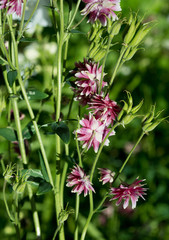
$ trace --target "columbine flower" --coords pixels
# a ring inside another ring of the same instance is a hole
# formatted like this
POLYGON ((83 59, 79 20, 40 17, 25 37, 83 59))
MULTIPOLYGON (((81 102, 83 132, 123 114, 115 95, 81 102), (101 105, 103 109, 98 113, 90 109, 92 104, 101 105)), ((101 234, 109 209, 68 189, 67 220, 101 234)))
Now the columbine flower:
POLYGON ((5 0, 0 0, 0 9, 7 8, 8 8, 8 12, 6 13, 10 14, 15 13, 20 16, 21 16, 21 13, 23 0, 9 0, 11 1, 5 0))
MULTIPOLYGON (((77 135, 77 139, 80 141, 84 141, 82 148, 87 148, 87 151, 92 145, 93 147, 95 152, 97 153, 99 146, 99 145, 104 139, 106 137, 110 130, 108 129, 107 129, 106 125, 99 120, 98 120, 90 114, 89 115, 86 119, 82 119, 80 122, 80 123, 82 126, 83 127, 77 130, 76 131, 77 135)), ((109 143, 108 138, 105 143, 105 145, 108 145, 109 143)), ((114 135, 114 132, 113 132, 109 135, 114 135)))
POLYGON ((92 184, 89 179, 89 176, 86 176, 83 169, 77 165, 72 169, 72 170, 70 174, 69 174, 67 178, 67 182, 66 186, 69 187, 75 186, 71 192, 75 193, 80 194, 84 191, 84 196, 86 196, 89 192, 91 189, 94 193, 95 192, 94 187, 93 189, 92 184))
MULTIPOLYGON (((99 66, 98 62, 97 64, 89 60, 84 59, 84 62, 80 62, 75 64, 76 68, 72 71, 70 72, 79 80, 75 81, 75 86, 77 87, 73 88, 74 93, 75 91, 76 96, 75 100, 79 100, 82 105, 86 105, 90 100, 90 98, 94 95, 92 94, 96 94, 100 83, 102 70, 102 66, 99 67, 99 66)), ((102 88, 107 85, 107 83, 103 81, 102 84, 102 88)))
POLYGON ((120 108, 115 101, 113 101, 110 99, 108 93, 104 99, 101 95, 99 95, 93 96, 89 104, 90 105, 89 109, 94 109, 94 110, 93 114, 96 115, 97 118, 100 118, 101 121, 105 122, 106 125, 113 124, 113 122, 117 116, 121 109, 120 108))
POLYGON ((119 188, 111 188, 111 190, 110 194, 114 195, 111 200, 118 199, 117 204, 116 202, 117 207, 124 199, 123 208, 125 209, 127 208, 129 204, 129 200, 131 200, 132 205, 132 209, 134 209, 136 206, 136 202, 137 202, 139 197, 143 198, 145 200, 143 196, 144 195, 146 195, 145 191, 148 189, 141 187, 145 185, 146 184, 139 184, 144 181, 146 180, 138 180, 138 178, 136 178, 136 179, 133 183, 129 185, 129 184, 124 183, 119 186, 119 188))
POLYGON ((81 0, 86 3, 86 5, 84 9, 82 11, 82 15, 89 13, 89 19, 88 21, 92 23, 99 19, 103 26, 106 26, 107 22, 106 16, 113 19, 113 21, 119 18, 117 16, 114 12, 115 11, 121 11, 120 2, 120 0, 81 0))
POLYGON ((101 178, 100 176, 100 182, 101 180, 103 185, 107 183, 107 182, 112 183, 114 180, 115 172, 113 172, 110 170, 106 168, 98 168, 100 171, 101 178))

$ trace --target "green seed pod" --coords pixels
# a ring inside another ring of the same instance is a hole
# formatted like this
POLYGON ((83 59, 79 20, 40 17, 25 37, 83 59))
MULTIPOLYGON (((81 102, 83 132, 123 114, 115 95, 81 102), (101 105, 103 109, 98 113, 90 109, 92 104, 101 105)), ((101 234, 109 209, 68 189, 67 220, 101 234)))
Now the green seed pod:
POLYGON ((135 26, 135 20, 133 20, 127 33, 124 38, 124 42, 125 44, 129 44, 133 37, 136 31, 135 26))
POLYGON ((117 117, 117 121, 120 121, 125 111, 122 109, 118 115, 117 117))
POLYGON ((111 19, 107 17, 107 32, 110 34, 112 30, 112 23, 111 19))
POLYGON ((96 62, 99 62, 105 55, 106 51, 107 50, 103 49, 102 50, 96 53, 97 54, 93 56, 95 57, 93 57, 96 62))
POLYGON ((135 113, 139 111, 139 109, 142 107, 143 103, 143 99, 138 105, 133 108, 132 107, 131 113, 135 114, 135 113))
POLYGON ((25 182, 21 184, 16 188, 16 192, 19 193, 23 193, 25 189, 26 185, 26 182, 25 182))
POLYGON ((127 61, 131 60, 131 59, 135 54, 137 52, 138 48, 134 48, 128 55, 125 59, 125 61, 127 61))
POLYGON ((133 15, 131 11, 130 16, 128 22, 128 23, 130 26, 133 21, 133 15))
POLYGON ((88 52, 90 52, 93 48, 95 44, 93 41, 90 45, 88 52))
POLYGON ((93 58, 95 54, 99 51, 100 47, 101 46, 97 45, 90 51, 89 56, 91 58, 93 58))
POLYGON ((124 126, 130 123, 136 116, 137 115, 128 114, 130 115, 126 115, 122 120, 122 123, 124 126))
POLYGON ((131 110, 133 105, 133 100, 130 92, 128 91, 126 91, 128 99, 129 105, 128 109, 127 110, 127 114, 130 113, 131 110))
POLYGON ((119 32, 121 28, 122 22, 120 21, 118 22, 116 22, 116 23, 113 27, 110 35, 112 38, 119 33, 119 32))
POLYGON ((138 31, 136 35, 130 44, 133 48, 139 44, 148 33, 152 28, 152 27, 147 28, 145 29, 144 27, 142 28, 138 31))
POLYGON ((123 58, 125 61, 127 57, 130 52, 131 47, 127 47, 127 49, 124 55, 123 54, 123 58))
POLYGON ((147 129, 147 128, 151 126, 153 124, 151 123, 147 123, 145 124, 144 124, 142 128, 145 133, 147 129))
POLYGON ((96 43, 100 41, 102 34, 104 29, 103 28, 99 30, 96 35, 94 39, 95 44, 96 43))

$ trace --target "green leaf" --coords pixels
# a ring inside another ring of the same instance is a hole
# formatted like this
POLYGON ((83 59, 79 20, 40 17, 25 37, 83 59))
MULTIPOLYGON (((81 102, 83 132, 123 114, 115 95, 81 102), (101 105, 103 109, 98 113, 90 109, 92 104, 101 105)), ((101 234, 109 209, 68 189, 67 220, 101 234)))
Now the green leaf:
POLYGON ((29 100, 39 100, 44 99, 48 97, 48 94, 47 94, 35 89, 31 89, 27 91, 27 95, 29 100))
POLYGON ((42 195, 52 190, 52 188, 51 184, 45 181, 41 181, 39 185, 38 191, 37 191, 36 195, 42 195))
POLYGON ((41 126, 41 129, 42 127, 46 135, 47 134, 56 134, 61 138, 63 142, 67 144, 68 142, 69 144, 70 138, 70 134, 69 129, 65 122, 61 121, 59 122, 55 122, 46 124, 41 126))
POLYGON ((69 144, 70 139, 70 135, 68 126, 64 123, 66 122, 54 122, 56 123, 52 123, 51 127, 54 133, 56 133, 63 141, 63 142, 67 144, 68 142, 69 144))
POLYGON ((24 128, 22 132, 24 140, 25 139, 29 139, 35 134, 35 130, 34 126, 32 122, 29 122, 25 128, 24 128))
POLYGON ((70 30, 71 33, 80 34, 84 34, 85 35, 87 33, 79 31, 75 29, 70 30))
POLYGON ((14 82, 16 79, 17 75, 17 71, 15 70, 11 71, 10 70, 7 74, 7 77, 10 87, 12 87, 14 82))
POLYGON ((49 183, 49 179, 48 175, 44 162, 41 152, 42 151, 38 151, 40 160, 40 163, 41 167, 43 176, 47 183, 48 181, 49 183))
POLYGON ((21 176, 24 176, 25 175, 29 177, 40 178, 42 179, 40 180, 44 179, 43 175, 41 171, 42 170, 36 169, 22 169, 21 172, 21 176))
POLYGON ((0 128, 0 136, 2 136, 3 137, 9 141, 17 141, 17 137, 15 131, 11 128, 0 128))

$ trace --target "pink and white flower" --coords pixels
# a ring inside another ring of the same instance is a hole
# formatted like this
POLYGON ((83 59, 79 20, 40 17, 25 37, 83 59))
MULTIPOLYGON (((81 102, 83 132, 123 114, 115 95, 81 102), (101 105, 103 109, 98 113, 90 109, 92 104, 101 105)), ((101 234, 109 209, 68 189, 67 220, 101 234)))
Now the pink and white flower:
POLYGON ((102 121, 108 126, 109 124, 113 124, 113 122, 116 118, 121 109, 120 108, 115 101, 113 101, 110 99, 108 93, 104 99, 103 96, 99 95, 95 95, 88 104, 90 105, 89 109, 94 109, 94 110, 93 114, 102 121))
POLYGON ((146 184, 139 184, 144 181, 146 180, 138 180, 138 178, 136 178, 136 179, 133 183, 129 185, 129 184, 124 183, 119 186, 119 188, 111 188, 111 190, 110 194, 114 195, 111 200, 119 199, 118 200, 116 203, 117 207, 124 199, 123 208, 125 209, 127 208, 129 204, 129 200, 131 200, 132 205, 132 209, 134 209, 136 207, 136 203, 137 203, 139 197, 143 198, 145 200, 143 196, 144 195, 146 195, 145 191, 148 189, 142 187, 146 184))
POLYGON ((10 14, 15 13, 20 16, 21 16, 22 6, 23 0, 0 0, 0 9, 8 8, 8 9, 7 13, 10 14))
POLYGON ((82 15, 85 15, 89 13, 89 18, 88 22, 94 23, 98 18, 104 27, 105 26, 107 25, 107 20, 106 16, 113 19, 113 21, 117 20, 118 18, 114 11, 121 11, 120 2, 120 0, 81 0, 86 3, 86 5, 84 9, 82 11, 82 15))
POLYGON ((72 170, 70 174, 69 174, 67 178, 67 182, 66 186, 69 187, 75 186, 71 192, 75 193, 80 194, 84 191, 84 196, 86 196, 89 192, 90 190, 94 192, 95 192, 94 187, 93 189, 92 184, 89 179, 89 176, 86 176, 83 169, 77 165, 72 169, 72 170))
MULTIPOLYGON (((76 131, 77 135, 77 139, 84 142, 82 147, 85 148, 87 148, 87 151, 92 145, 93 147, 95 152, 97 153, 99 146, 99 145, 104 139, 106 137, 110 130, 108 129, 107 128, 105 124, 99 120, 98 120, 90 114, 89 115, 89 116, 84 119, 80 120, 80 123, 82 126, 83 127, 77 130, 76 131)), ((107 145, 109 144, 109 140, 107 139, 105 143, 105 145, 107 145)), ((109 135, 114 135, 115 133, 113 132, 109 135)))
MULTIPOLYGON (((100 83, 102 70, 102 66, 100 66, 100 68, 98 63, 95 63, 89 60, 84 59, 84 62, 80 62, 75 64, 76 68, 72 71, 71 72, 77 80, 76 82, 75 80, 75 86, 77 87, 73 88, 74 93, 75 91, 76 96, 75 100, 78 100, 83 106, 87 104, 90 100, 93 95, 97 93, 100 83)), ((102 84, 102 88, 107 85, 107 83, 103 81, 102 84)))
POLYGON ((112 183, 114 180, 115 172, 113 172, 109 169, 105 168, 98 168, 100 172, 101 177, 100 175, 100 181, 101 181, 103 185, 109 182, 110 183, 112 183))

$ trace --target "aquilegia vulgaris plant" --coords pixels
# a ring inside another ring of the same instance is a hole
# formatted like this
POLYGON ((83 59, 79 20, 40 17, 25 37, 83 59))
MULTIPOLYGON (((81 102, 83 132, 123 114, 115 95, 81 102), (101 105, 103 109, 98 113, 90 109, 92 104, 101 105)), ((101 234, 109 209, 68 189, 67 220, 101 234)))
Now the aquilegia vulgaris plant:
MULTIPOLYGON (((57 1, 51 0, 48 6, 43 7, 48 14, 49 27, 44 30, 41 26, 41 22, 47 27, 47 21, 43 21, 43 14, 37 25, 35 33, 31 35, 27 30, 34 21, 39 0, 30 2, 26 0, 0 0, 0 58, 2 86, 0 93, 0 114, 2 125, 0 129, 3 150, 0 156, 3 175, 3 198, 7 214, 14 227, 12 231, 17 239, 65 239, 84 240, 88 233, 88 228, 96 213, 101 212, 106 201, 112 205, 113 209, 117 209, 119 205, 125 209, 131 205, 133 210, 138 205, 143 203, 139 198, 146 199, 147 189, 151 187, 147 176, 140 176, 146 178, 148 187, 144 188, 144 180, 140 180, 134 176, 130 177, 136 180, 131 184, 127 184, 127 172, 123 171, 132 154, 144 136, 150 132, 166 118, 158 118, 161 112, 155 113, 155 106, 151 107, 148 113, 138 113, 143 104, 143 100, 136 105, 131 93, 121 87, 113 88, 117 85, 116 76, 122 66, 134 56, 152 27, 152 22, 142 23, 143 19, 136 14, 131 12, 129 18, 123 15, 119 0, 101 0, 57 1), (122 140, 119 131, 126 130, 128 126, 136 118, 142 118, 142 125, 139 123, 141 133, 139 138, 129 151, 127 158, 123 153, 118 162, 114 143, 122 140), (88 49, 77 49, 72 40, 73 34, 82 34, 88 45, 88 49), (112 51, 115 45, 117 55, 111 55, 113 61, 109 61, 109 68, 107 64, 108 56, 112 51), (43 207, 39 213, 40 204, 44 206, 49 199, 51 209, 43 207), (54 224, 49 230, 45 230, 51 220, 54 224), (125 100, 121 99, 121 90, 125 90, 125 100), (76 54, 69 56, 77 50, 81 55, 79 60, 76 54), (86 32, 78 31, 82 23, 86 32), (53 214, 50 220, 45 211, 53 214), (106 158, 112 163, 106 166, 106 158), (45 235, 44 231, 48 231, 49 236, 45 235), (71 219, 71 226, 67 223, 71 219), (116 41, 116 35, 120 36, 116 41)), ((134 163, 129 167, 134 169, 134 163)))

